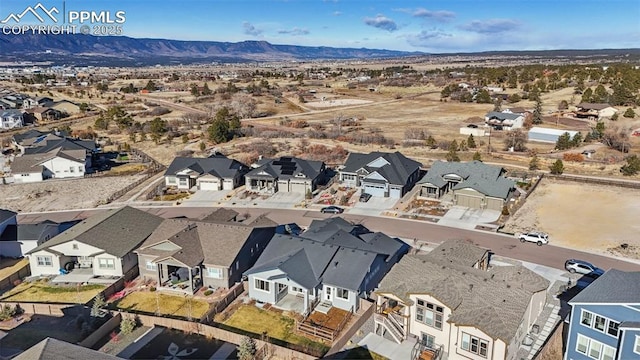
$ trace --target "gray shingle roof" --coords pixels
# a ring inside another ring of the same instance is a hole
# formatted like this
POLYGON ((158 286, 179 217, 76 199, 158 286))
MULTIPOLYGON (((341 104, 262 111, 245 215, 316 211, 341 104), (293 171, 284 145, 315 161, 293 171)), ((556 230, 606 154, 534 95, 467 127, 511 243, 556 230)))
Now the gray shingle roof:
POLYGON ((17 213, 13 211, 6 209, 0 209, 0 223, 1 223, 14 217, 18 214, 17 213))
POLYGON ((321 282, 355 291, 359 290, 366 274, 376 257, 388 258, 402 250, 405 245, 400 241, 379 233, 361 233, 368 230, 360 226, 354 225, 338 217, 322 220, 314 220, 308 230, 297 236, 275 234, 253 268, 246 272, 247 275, 277 268, 286 273, 288 277, 299 284, 308 288, 314 287, 321 282))
POLYGON ((231 179, 243 174, 249 170, 247 166, 235 160, 227 158, 223 156, 216 156, 214 157, 203 158, 183 157, 178 157, 174 159, 166 171, 164 175, 175 175, 179 172, 185 169, 190 169, 198 173, 199 175, 210 174, 219 178, 227 179, 231 179))
POLYGON ((443 256, 441 251, 433 251, 427 255, 408 255, 395 265, 379 285, 377 293, 391 293, 410 303, 409 294, 426 294, 436 298, 452 310, 452 314, 448 321, 461 325, 474 326, 495 339, 501 339, 509 343, 516 333, 533 294, 546 289, 549 284, 547 280, 522 266, 501 266, 485 271, 459 265, 457 261, 451 261, 457 255, 451 252, 443 256))
POLYGON ((90 140, 79 140, 68 138, 61 138, 63 139, 46 140, 41 142, 42 145, 25 148, 25 154, 42 154, 47 153, 53 150, 59 149, 66 150, 83 150, 92 152, 96 151, 97 147, 95 142, 90 140))
POLYGON ((296 178, 312 180, 320 176, 324 169, 324 162, 320 161, 307 160, 294 157, 281 157, 277 159, 262 159, 257 163, 258 167, 247 173, 246 176, 252 178, 258 178, 265 176, 259 174, 263 171, 267 173, 269 178, 287 179, 296 178), (287 166, 282 164, 290 164, 287 166), (287 172, 287 169, 292 170, 287 172), (297 175, 304 175, 302 177, 297 175))
POLYGON ((344 172, 354 173, 361 169, 365 169, 370 173, 377 172, 387 180, 390 184, 397 185, 406 185, 411 174, 412 174, 422 166, 422 164, 406 157, 399 152, 390 153, 380 152, 372 152, 368 154, 358 153, 350 153, 342 170, 344 172), (374 168, 366 165, 381 157, 384 158, 389 164, 382 167, 374 168))
POLYGON ((227 222, 218 222, 211 220, 175 219, 166 219, 157 228, 140 246, 136 252, 143 255, 152 255, 156 257, 155 262, 170 257, 172 257, 190 267, 194 267, 202 263, 209 265, 224 266, 228 267, 232 265, 239 252, 245 244, 247 240, 254 232, 261 231, 267 232, 262 236, 271 237, 275 230, 273 226, 261 226, 250 224, 227 222), (177 249, 162 251, 154 248, 154 246, 164 242, 168 242, 177 245, 177 249))
POLYGON ((123 257, 135 249, 159 226, 163 219, 150 213, 127 206, 119 209, 109 209, 86 219, 35 248, 28 253, 32 253, 74 240, 99 248, 112 255, 119 257, 123 257))
POLYGON ((9 225, 5 230, 0 236, 0 241, 14 241, 33 240, 37 240, 46 228, 50 227, 54 227, 58 228, 59 224, 49 220, 44 221, 36 224, 27 224, 9 225))
POLYGON ((579 293, 569 302, 570 304, 589 303, 605 303, 628 304, 640 304, 640 272, 626 272, 615 269, 610 269, 579 293))
POLYGON ((494 118, 500 120, 514 120, 522 116, 521 114, 508 113, 492 111, 485 115, 486 118, 490 119, 494 118))
POLYGON ((112 360, 121 359, 121 358, 94 350, 52 338, 46 338, 13 358, 15 360, 59 360, 63 359, 68 360, 85 360, 89 359, 94 360, 112 360))
POLYGON ((435 161, 423 178, 416 183, 419 184, 431 184, 440 188, 444 187, 448 183, 442 178, 448 174, 456 174, 464 180, 452 188, 455 190, 467 188, 471 188, 488 196, 505 199, 508 197, 515 185, 513 181, 504 177, 503 176, 504 169, 498 166, 485 164, 479 161, 465 162, 453 162, 435 161))
POLYGON ((577 108, 587 110, 598 110, 598 111, 606 108, 611 107, 611 105, 607 103, 584 103, 584 102, 577 105, 576 106, 577 108))
POLYGON ((466 241, 458 240, 450 240, 442 243, 429 253, 430 256, 438 256, 441 260, 450 262, 449 263, 463 266, 472 267, 481 260, 486 257, 489 250, 474 245, 466 241))

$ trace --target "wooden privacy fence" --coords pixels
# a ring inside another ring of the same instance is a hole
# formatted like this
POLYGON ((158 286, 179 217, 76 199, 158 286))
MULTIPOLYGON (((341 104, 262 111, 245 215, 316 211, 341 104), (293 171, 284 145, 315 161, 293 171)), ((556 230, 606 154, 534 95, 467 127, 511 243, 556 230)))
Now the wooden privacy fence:
POLYGON ((6 289, 14 287, 14 281, 21 280, 31 275, 30 268, 28 261, 25 261, 24 265, 13 273, 3 279, 0 280, 0 289, 6 289))
POLYGON ((200 322, 208 323, 212 321, 214 316, 219 313, 223 311, 226 307, 240 295, 246 290, 245 282, 236 283, 232 288, 230 288, 224 298, 220 299, 216 303, 211 305, 209 310, 200 318, 200 322))
POLYGON ((306 323, 307 318, 301 321, 297 322, 296 329, 300 332, 306 335, 314 337, 327 341, 331 344, 336 339, 344 327, 346 325, 353 315, 353 305, 351 309, 335 329, 329 328, 321 325, 317 325, 306 323))

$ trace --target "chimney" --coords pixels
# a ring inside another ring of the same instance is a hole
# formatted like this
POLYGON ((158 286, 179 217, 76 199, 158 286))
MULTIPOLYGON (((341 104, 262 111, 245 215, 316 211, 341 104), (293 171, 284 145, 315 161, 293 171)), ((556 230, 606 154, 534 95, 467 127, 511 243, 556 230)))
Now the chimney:
POLYGON ((473 284, 469 284, 469 291, 471 292, 473 289, 474 284, 473 286, 473 284))

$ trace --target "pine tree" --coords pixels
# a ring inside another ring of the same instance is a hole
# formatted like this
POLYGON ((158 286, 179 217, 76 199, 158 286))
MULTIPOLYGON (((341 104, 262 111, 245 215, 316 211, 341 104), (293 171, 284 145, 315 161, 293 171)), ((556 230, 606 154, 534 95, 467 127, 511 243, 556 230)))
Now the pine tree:
POLYGON ((551 174, 557 175, 561 175, 562 174, 564 170, 564 166, 562 160, 559 159, 555 161, 551 167, 550 165, 550 170, 551 174))
POLYGON ((476 151, 473 155, 473 160, 476 161, 482 161, 481 155, 480 152, 476 151))
POLYGON ((475 149, 477 146, 475 142, 475 140, 473 134, 470 134, 467 140, 467 146, 472 149, 475 149))
POLYGON ((534 153, 534 155, 529 163, 529 170, 534 170, 532 171, 539 170, 539 158, 534 153))
POLYGON ((532 123, 538 125, 536 124, 541 124, 543 123, 542 114, 542 102, 539 97, 537 98, 533 114, 533 118, 532 123))

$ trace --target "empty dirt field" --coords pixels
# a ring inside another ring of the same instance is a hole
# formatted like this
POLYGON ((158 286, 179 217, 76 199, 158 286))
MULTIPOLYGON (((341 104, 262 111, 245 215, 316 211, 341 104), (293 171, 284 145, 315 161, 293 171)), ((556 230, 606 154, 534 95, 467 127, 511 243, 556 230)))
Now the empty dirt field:
POLYGON ((526 202, 506 224, 504 230, 508 232, 521 232, 527 230, 538 230, 547 232, 553 245, 584 250, 597 253, 604 253, 640 259, 640 244, 638 216, 640 209, 640 190, 598 185, 589 185, 577 183, 544 179, 529 197, 526 202), (626 249, 621 249, 620 245, 625 243, 629 245, 626 249))

